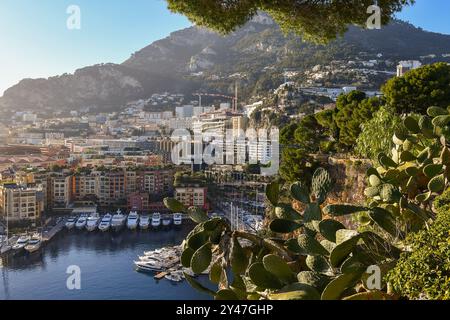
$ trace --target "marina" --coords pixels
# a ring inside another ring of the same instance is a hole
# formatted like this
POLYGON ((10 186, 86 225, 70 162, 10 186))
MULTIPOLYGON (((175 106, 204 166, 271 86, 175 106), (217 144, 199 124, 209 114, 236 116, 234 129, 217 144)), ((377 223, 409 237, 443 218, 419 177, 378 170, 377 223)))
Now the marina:
POLYGON ((71 231, 104 232, 112 231, 117 232, 125 228, 131 231, 141 230, 144 231, 150 231, 149 226, 152 226, 151 230, 155 231, 161 228, 166 230, 172 227, 180 227, 186 217, 180 213, 162 215, 159 213, 153 213, 151 220, 149 215, 140 215, 135 211, 130 211, 129 215, 122 213, 119 209, 114 215, 107 213, 101 216, 96 211, 83 209, 77 216, 77 211, 74 210, 71 215, 67 217, 49 218, 46 222, 44 227, 36 231, 23 234, 1 236, 0 241, 0 256, 16 254, 24 249, 30 252, 35 252, 63 230, 71 231))
MULTIPOLYGON (((180 278, 167 272, 159 275, 159 279, 154 277, 159 272, 138 272, 133 262, 137 257, 166 247, 171 248, 180 244, 192 228, 192 224, 184 223, 179 228, 161 229, 157 231, 150 230, 146 231, 139 230, 131 231, 124 228, 121 232, 79 231, 74 229, 70 231, 64 228, 35 252, 30 254, 24 250, 20 254, 3 257, 0 269, 0 299, 54 299, 59 300, 82 299, 118 299, 127 300, 136 299, 141 300, 154 299, 158 300, 173 299, 210 299, 210 297, 195 290, 185 281, 175 281, 180 278), (71 274, 67 274, 68 267, 74 265, 79 266, 81 270, 81 290, 69 290, 66 286, 66 281, 71 274)), ((199 276, 196 280, 206 286, 211 285, 206 276, 199 276)))

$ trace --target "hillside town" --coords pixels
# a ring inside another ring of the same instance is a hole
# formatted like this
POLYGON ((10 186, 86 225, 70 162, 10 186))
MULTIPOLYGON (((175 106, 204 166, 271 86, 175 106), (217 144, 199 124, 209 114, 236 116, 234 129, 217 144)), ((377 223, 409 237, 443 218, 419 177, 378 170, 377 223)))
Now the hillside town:
MULTIPOLYGON (((212 95, 217 105, 201 105, 209 94, 198 94, 198 100, 190 100, 188 104, 182 104, 188 99, 182 94, 161 93, 152 95, 149 99, 134 101, 126 104, 121 112, 92 114, 88 108, 78 111, 72 111, 70 117, 40 118, 37 113, 17 112, 9 124, 1 127, 0 164, 0 212, 3 220, 33 222, 48 214, 69 214, 76 208, 82 206, 98 206, 105 209, 116 208, 127 210, 135 209, 141 212, 163 212, 167 210, 162 201, 165 196, 175 196, 188 206, 197 206, 213 211, 215 200, 209 201, 207 173, 203 181, 174 185, 176 174, 193 175, 198 171, 204 172, 205 164, 196 165, 190 158, 183 166, 173 165, 172 152, 177 143, 171 136, 174 129, 187 129, 223 138, 221 145, 226 145, 226 130, 232 130, 234 142, 238 139, 238 132, 249 129, 251 115, 256 110, 264 110, 262 101, 238 109, 236 97, 212 95), (167 111, 154 111, 155 107, 167 111), (219 102, 228 98, 231 102, 219 102)), ((328 98, 330 103, 315 106, 311 112, 315 113, 335 107, 333 103, 339 95, 354 91, 356 87, 331 88, 315 87, 299 87, 287 82, 273 92, 278 95, 281 90, 290 90, 289 100, 295 102, 296 94, 328 98)), ((208 167, 206 173, 214 172, 214 185, 221 187, 226 183, 216 177, 228 175, 243 185, 252 183, 249 179, 270 182, 270 177, 256 177, 261 171, 249 175, 245 166, 232 164, 216 164, 208 167)), ((243 144, 246 159, 254 159, 254 164, 267 164, 273 155, 270 143, 267 139, 254 141, 247 141, 243 144)), ((406 72, 421 66, 420 61, 402 61, 397 68, 397 76, 401 76, 406 72)), ((287 101, 280 100, 275 109, 283 109, 287 101)), ((380 96, 381 92, 366 92, 368 96, 380 96)), ((264 201, 260 199, 255 205, 260 207, 264 201)), ((236 153, 240 146, 233 146, 236 153)), ((201 148, 205 148, 205 140, 201 148)))

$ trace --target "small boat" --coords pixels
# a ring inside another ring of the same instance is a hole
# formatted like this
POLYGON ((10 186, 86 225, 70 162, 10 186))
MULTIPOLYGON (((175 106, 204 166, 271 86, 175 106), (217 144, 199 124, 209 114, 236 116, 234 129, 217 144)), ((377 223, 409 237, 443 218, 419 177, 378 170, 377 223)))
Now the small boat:
POLYGON ((135 211, 131 211, 128 216, 127 223, 127 225, 128 229, 133 230, 135 230, 137 227, 139 223, 139 214, 135 211))
POLYGON ((147 215, 141 215, 139 221, 139 225, 140 229, 144 229, 142 230, 148 229, 148 228, 150 224, 150 217, 147 215))
POLYGON ((182 214, 180 213, 174 213, 173 216, 173 222, 175 226, 179 226, 182 225, 182 214))
POLYGON ((197 277, 198 275, 193 272, 191 268, 186 268, 186 267, 182 269, 183 272, 192 277, 197 277))
POLYGON ((25 248, 25 247, 31 239, 31 237, 26 235, 22 236, 17 240, 17 241, 15 245, 13 245, 12 249, 15 250, 21 250, 25 248))
POLYGON ((111 226, 112 217, 113 217, 112 215, 108 213, 109 214, 104 215, 98 227, 100 231, 105 232, 109 230, 111 226))
POLYGON ((158 261, 154 260, 151 260, 147 261, 134 261, 134 263, 138 269, 138 270, 148 272, 156 272, 163 271, 163 267, 161 263, 158 261))
POLYGON ((24 247, 26 251, 30 252, 28 253, 33 253, 39 250, 41 246, 41 237, 38 235, 34 235, 29 241, 27 245, 24 247))
POLYGON ((148 261, 152 260, 162 262, 162 260, 156 256, 154 255, 146 255, 142 256, 139 256, 139 260, 142 261, 148 261))
POLYGON ((157 280, 160 280, 165 277, 168 273, 169 272, 161 272, 157 274, 153 277, 157 280))
POLYGON ((163 277, 166 278, 168 280, 176 282, 180 282, 184 280, 183 276, 178 273, 174 272, 174 273, 167 274, 163 277))
POLYGON ((153 228, 158 228, 161 224, 161 217, 160 213, 154 213, 152 217, 152 219, 151 224, 153 228))
POLYGON ((78 219, 76 222, 75 227, 80 230, 84 229, 86 227, 88 216, 87 214, 82 214, 78 219))
POLYGON ((87 219, 86 225, 86 229, 90 232, 96 230, 100 222, 100 215, 99 217, 98 213, 92 213, 87 219))
POLYGON ((9 252, 12 248, 11 244, 10 246, 6 241, 3 245, 1 243, 0 246, 0 254, 3 254, 9 252))
POLYGON ((69 230, 73 229, 74 228, 76 223, 78 219, 78 217, 76 216, 72 216, 70 217, 66 220, 65 227, 69 230))
POLYGON ((124 227, 127 217, 126 215, 122 214, 123 213, 119 209, 115 215, 113 215, 111 222, 111 229, 112 227, 114 231, 118 231, 124 227))
POLYGON ((162 222, 163 227, 167 228, 168 227, 172 224, 172 219, 170 218, 164 218, 163 217, 162 222))

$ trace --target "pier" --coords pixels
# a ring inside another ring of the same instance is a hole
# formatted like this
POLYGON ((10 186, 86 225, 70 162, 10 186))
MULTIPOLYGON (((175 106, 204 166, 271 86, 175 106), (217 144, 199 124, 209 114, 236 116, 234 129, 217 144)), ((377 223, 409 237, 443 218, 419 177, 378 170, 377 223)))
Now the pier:
POLYGON ((54 236, 64 229, 65 223, 65 219, 62 219, 62 218, 58 221, 57 221, 56 225, 52 226, 48 226, 43 229, 42 234, 42 242, 46 242, 51 240, 54 236))

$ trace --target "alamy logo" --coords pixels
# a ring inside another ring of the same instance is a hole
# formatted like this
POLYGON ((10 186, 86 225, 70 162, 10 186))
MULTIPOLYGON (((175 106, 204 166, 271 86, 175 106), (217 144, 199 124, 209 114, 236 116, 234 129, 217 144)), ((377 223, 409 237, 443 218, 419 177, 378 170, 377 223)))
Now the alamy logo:
POLYGON ((367 289, 372 290, 381 290, 381 270, 379 266, 374 265, 367 267, 366 273, 370 274, 367 278, 366 285, 367 289))
POLYGON ((381 8, 377 5, 372 5, 367 8, 367 14, 371 14, 367 20, 366 25, 368 30, 381 29, 381 8))
POLYGON ((71 5, 67 8, 66 12, 69 16, 66 23, 68 31, 69 30, 80 30, 81 28, 81 10, 79 6, 77 5, 71 5))
POLYGON ((68 290, 81 290, 81 271, 80 267, 75 265, 72 265, 67 268, 66 273, 70 276, 68 277, 66 282, 66 286, 68 290))

